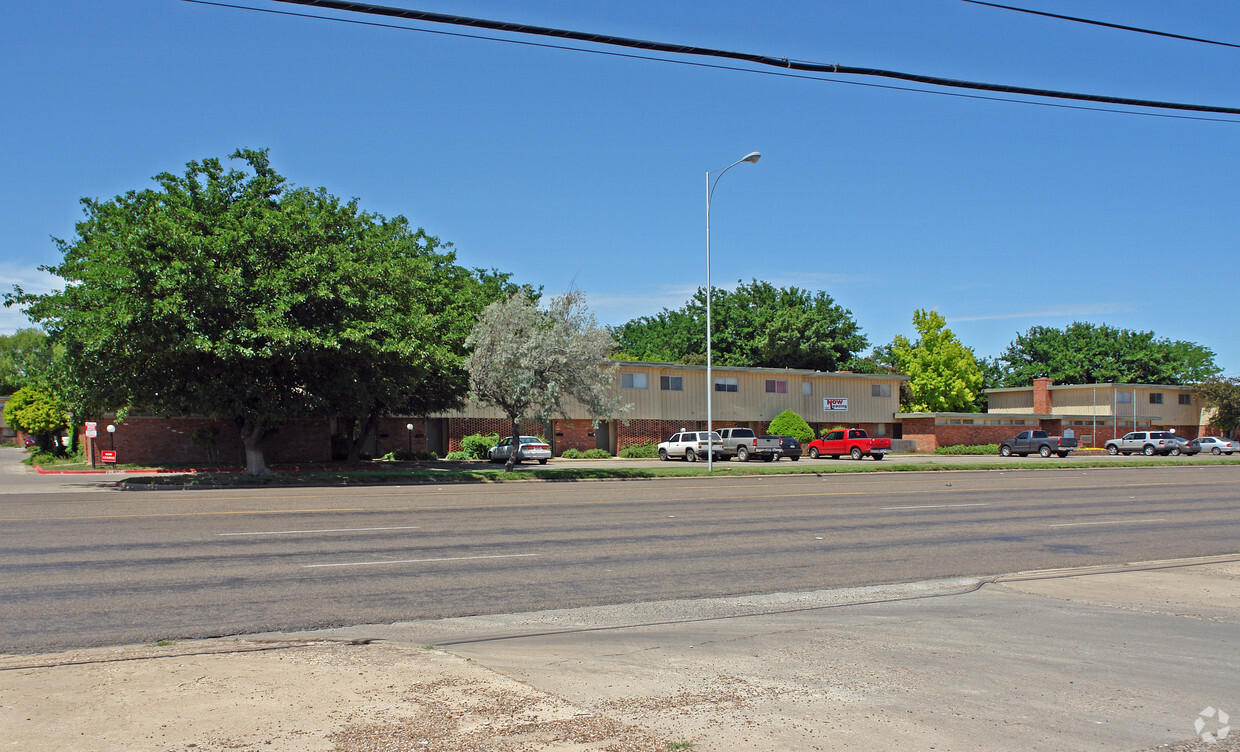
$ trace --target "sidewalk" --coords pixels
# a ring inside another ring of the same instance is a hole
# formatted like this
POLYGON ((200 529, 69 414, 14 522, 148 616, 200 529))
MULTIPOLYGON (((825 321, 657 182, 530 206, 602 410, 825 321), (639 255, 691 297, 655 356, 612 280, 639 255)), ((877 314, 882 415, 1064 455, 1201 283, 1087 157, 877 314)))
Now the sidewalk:
POLYGON ((358 627, 317 632, 0 657, 0 745, 20 750, 520 750, 697 750, 1076 750, 1129 752, 1154 748, 1216 752, 1240 749, 1240 732, 1210 745, 1197 732, 1221 733, 1218 711, 1240 715, 1240 557, 1159 568, 1042 573, 989 583, 968 579, 806 593, 670 602, 358 627))

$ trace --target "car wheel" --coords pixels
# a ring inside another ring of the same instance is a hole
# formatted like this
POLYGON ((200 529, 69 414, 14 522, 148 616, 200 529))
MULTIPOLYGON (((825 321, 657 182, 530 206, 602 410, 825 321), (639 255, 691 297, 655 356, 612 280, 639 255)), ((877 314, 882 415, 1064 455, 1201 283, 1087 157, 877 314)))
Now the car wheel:
POLYGON ((853 460, 862 460, 863 454, 859 448, 860 447, 853 447, 850 452, 850 455, 853 460))
POLYGON ((1122 452, 1123 456, 1129 456, 1133 453, 1130 451, 1124 451, 1122 452))
POLYGON ((659 449, 658 452, 659 459, 662 461, 668 461, 669 457, 666 449, 659 449))
POLYGON ((540 465, 546 465, 548 461, 548 459, 539 459, 538 461, 540 465))
POLYGON ((1117 445, 1108 445, 1106 448, 1108 454, 1113 456, 1118 455, 1119 451, 1117 445))
POLYGON ((1177 447, 1172 450, 1169 454, 1171 456, 1180 456, 1181 452, 1181 450, 1177 447))
POLYGON ((799 455, 792 455, 788 458, 792 461, 799 461, 800 457, 799 455))
POLYGON ((872 459, 876 461, 880 461, 884 459, 885 455, 880 453, 871 454, 872 459))
POLYGON ((1059 458, 1066 458, 1069 456, 1069 452, 1058 452, 1057 454, 1059 458))
POLYGON ((1147 445, 1142 449, 1144 456, 1153 456, 1155 453, 1155 448, 1151 445, 1147 445))
POLYGON ((809 458, 817 460, 819 457, 819 453, 817 447, 811 447, 808 452, 809 458))
POLYGON ((685 456, 686 461, 691 462, 695 462, 699 459, 697 455, 693 449, 687 449, 685 456))
POLYGON ((739 461, 743 462, 747 462, 749 458, 748 450, 743 446, 738 447, 736 456, 739 461))
POLYGON ((1003 457, 1009 457, 1012 455, 1012 451, 1010 447, 1006 445, 1000 446, 1000 455, 1003 457))
POLYGON ((763 455, 763 462, 770 462, 775 460, 776 456, 772 454, 763 455))
MULTIPOLYGON (((1217 456, 1222 454, 1221 448, 1215 447, 1211 449, 1213 454, 1217 456)), ((1230 455, 1230 451, 1228 454, 1230 455)))
POLYGON ((1046 458, 1050 458, 1051 452, 1049 445, 1044 445, 1039 448, 1039 453, 1041 457, 1046 458))

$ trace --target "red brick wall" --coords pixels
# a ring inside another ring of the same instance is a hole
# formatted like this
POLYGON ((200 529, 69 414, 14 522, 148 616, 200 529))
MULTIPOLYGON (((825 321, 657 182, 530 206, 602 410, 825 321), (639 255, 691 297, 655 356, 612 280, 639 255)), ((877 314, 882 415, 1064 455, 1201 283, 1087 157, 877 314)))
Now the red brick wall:
MULTIPOLYGON (((450 452, 461 451, 461 439, 467 436, 477 434, 497 434, 501 436, 510 436, 512 431, 512 422, 505 418, 453 418, 448 420, 448 448, 450 452)), ((521 423, 518 427, 521 435, 542 436, 550 440, 551 436, 542 423, 521 423)))
POLYGON ((617 451, 628 446, 662 442, 681 429, 692 430, 697 430, 697 426, 691 421, 671 421, 644 419, 633 419, 628 421, 628 425, 621 421, 614 423, 617 436, 617 451))
POLYGON ((555 434, 553 442, 553 451, 556 456, 561 456, 566 449, 573 448, 583 451, 597 449, 597 432, 591 420, 579 420, 556 420, 552 422, 555 434))
MULTIPOLYGON (((98 420, 98 436, 90 442, 89 450, 97 463, 101 462, 99 452, 115 447, 118 464, 138 464, 180 468, 211 465, 244 466, 244 447, 235 422, 200 418, 170 418, 136 417, 121 422, 98 420), (214 441, 209 444, 196 443, 192 439, 195 429, 215 428, 214 441), (112 437, 105 429, 110 423, 117 427, 112 437)), ((330 462, 330 438, 326 421, 307 421, 284 426, 264 441, 265 456, 267 463, 330 462)))
POLYGON ((902 439, 915 441, 918 453, 932 453, 939 445, 936 433, 935 422, 933 418, 907 418, 902 421, 902 439))
POLYGON ((427 445, 425 420, 421 418, 407 418, 387 417, 379 419, 376 428, 376 457, 382 457, 391 452, 396 451, 408 452, 411 446, 414 452, 427 452, 427 445), (405 427, 410 424, 414 426, 412 432, 405 427))
POLYGON ((1049 414, 1053 413, 1053 406, 1049 389, 1052 383, 1052 379, 1043 377, 1033 379, 1033 412, 1037 414, 1049 414))

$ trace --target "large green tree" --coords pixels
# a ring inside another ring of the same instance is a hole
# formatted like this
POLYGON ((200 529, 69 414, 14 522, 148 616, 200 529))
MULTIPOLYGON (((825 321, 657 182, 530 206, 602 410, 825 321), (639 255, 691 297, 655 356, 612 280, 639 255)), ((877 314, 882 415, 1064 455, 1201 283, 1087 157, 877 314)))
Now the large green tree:
POLYGON ((58 242, 64 261, 46 269, 67 281, 64 290, 43 295, 10 294, 5 303, 22 305, 65 349, 65 361, 86 409, 207 415, 236 421, 250 473, 267 472, 262 440, 282 423, 314 416, 339 415, 363 420, 377 411, 414 404, 430 395, 450 403, 453 393, 440 380, 462 376, 464 331, 456 316, 470 320, 481 306, 475 293, 483 281, 455 267, 436 239, 409 227, 404 217, 389 219, 361 211, 356 200, 344 202, 320 189, 295 188, 271 168, 266 151, 242 149, 230 155, 242 168, 227 168, 217 159, 189 162, 183 175, 160 173, 155 188, 133 191, 106 201, 83 200, 86 218, 77 224, 75 238, 58 242))
MULTIPOLYGON (((768 282, 755 280, 749 283, 739 282, 735 290, 712 288, 712 361, 718 365, 792 368, 834 371, 842 368, 869 344, 851 313, 823 291, 812 292, 795 287, 778 288, 768 282)), ((705 288, 700 288, 686 305, 674 311, 666 309, 654 316, 635 319, 613 329, 622 356, 629 359, 696 364, 705 362, 705 288)))
POLYGON ((0 395, 8 395, 25 386, 36 386, 47 380, 52 370, 55 354, 46 334, 41 330, 33 328, 22 328, 9 335, 0 335, 0 395))
POLYGON ((486 308, 467 340, 471 350, 469 365, 473 395, 483 404, 497 406, 511 421, 514 452, 510 453, 506 466, 510 471, 517 459, 521 422, 546 421, 557 415, 567 417, 570 404, 595 420, 613 416, 628 409, 611 391, 618 366, 608 357, 615 346, 609 331, 599 325, 586 306, 584 295, 576 290, 552 299, 545 310, 539 308, 536 299, 527 291, 518 291, 486 308))
POLYGON ((1211 424, 1223 431, 1233 440, 1240 435, 1240 378, 1213 377, 1198 384, 1195 390, 1199 398, 1208 406, 1215 410, 1210 419, 1211 424))
POLYGON ((911 412, 976 412, 984 378, 982 369, 972 350, 963 345, 954 333, 947 329, 945 318, 936 311, 919 309, 913 313, 913 324, 919 335, 917 340, 911 341, 902 335, 896 335, 890 350, 901 371, 909 376, 909 401, 902 404, 902 409, 911 412))
POLYGON ((1050 377, 1055 383, 1084 384, 1112 382, 1188 385, 1219 374, 1212 350, 1196 343, 1159 338, 1151 331, 1137 331, 1083 322, 1074 322, 1061 330, 1051 327, 1037 326, 1018 336, 998 359, 1004 387, 1029 386, 1035 377, 1050 377))

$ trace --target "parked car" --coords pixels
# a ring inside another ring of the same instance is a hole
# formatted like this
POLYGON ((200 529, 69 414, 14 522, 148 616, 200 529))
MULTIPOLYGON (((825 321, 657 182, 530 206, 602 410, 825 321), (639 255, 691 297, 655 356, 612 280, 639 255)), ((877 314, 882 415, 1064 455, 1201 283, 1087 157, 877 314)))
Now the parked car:
POLYGON ((1009 457, 1014 454, 1024 458, 1034 452, 1045 458, 1053 453, 1062 458, 1066 458, 1070 452, 1077 448, 1077 440, 1073 437, 1050 436, 1045 430, 1025 430, 1013 439, 1004 441, 1000 445, 999 450, 1000 456, 1009 457))
POLYGON ((1205 436, 1193 440, 1190 444, 1195 444, 1199 447, 1199 451, 1206 452, 1216 455, 1226 454, 1230 456, 1234 452, 1240 452, 1240 442, 1230 441, 1224 438, 1212 436, 1205 436))
POLYGON ((882 460, 891 447, 890 438, 870 438, 864 429, 853 429, 839 429, 828 432, 819 439, 809 442, 806 451, 811 459, 817 459, 821 456, 828 456, 834 459, 846 454, 858 461, 868 454, 875 460, 882 460))
POLYGON ((717 432, 723 441, 723 449, 720 456, 725 459, 735 456, 740 462, 746 462, 752 457, 760 457, 767 462, 778 459, 781 453, 781 445, 776 437, 758 437, 752 429, 744 428, 723 428, 717 432))
POLYGON ((801 458, 803 449, 801 443, 795 438, 791 436, 773 436, 772 438, 779 439, 781 448, 780 455, 788 458, 793 461, 797 461, 801 458))
POLYGON ((1165 456, 1170 454, 1175 445, 1175 435, 1168 431, 1133 431, 1120 438, 1107 441, 1104 446, 1109 455, 1121 454, 1129 455, 1135 452, 1140 452, 1147 456, 1158 454, 1165 456))
MULTIPOLYGON (((546 464, 552 455, 551 448, 543 439, 533 436, 520 436, 520 445, 515 462, 520 462, 524 460, 536 460, 541 464, 546 464)), ((512 437, 508 437, 501 440, 486 453, 487 460, 493 462, 507 462, 512 450, 512 437)))
POLYGON ((701 458, 707 457, 709 453, 713 453, 713 457, 717 461, 723 457, 723 444, 720 434, 716 432, 696 431, 682 431, 675 434, 666 441, 657 445, 659 459, 664 461, 674 458, 683 458, 687 461, 694 462, 701 458))
POLYGON ((1197 455, 1201 450, 1200 445, 1184 438, 1180 436, 1173 436, 1173 441, 1175 445, 1170 452, 1170 456, 1189 455, 1197 455))

